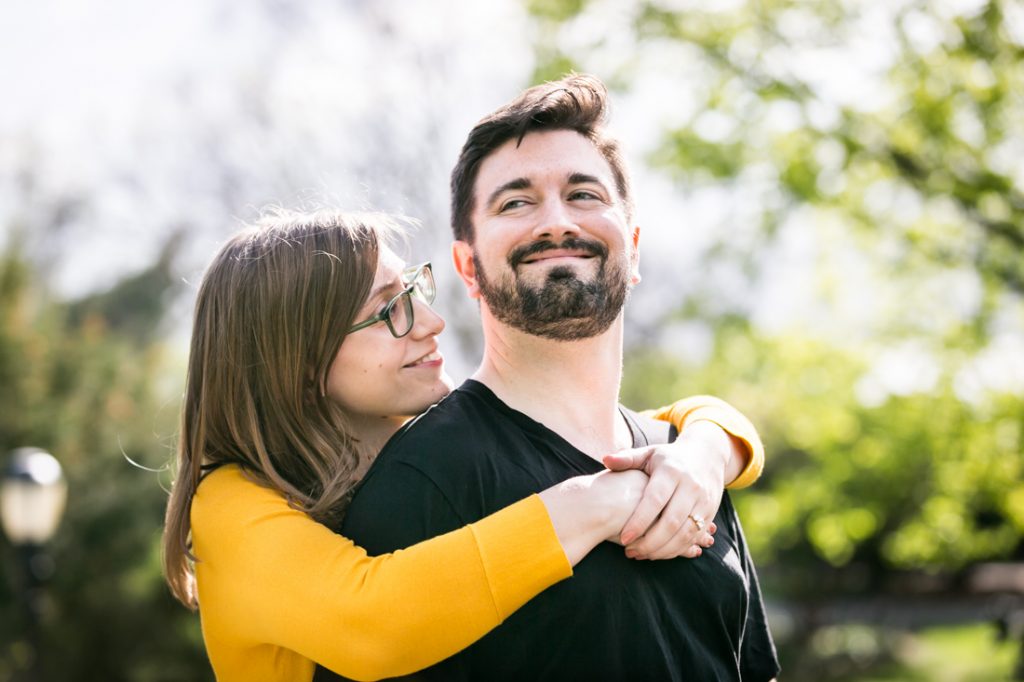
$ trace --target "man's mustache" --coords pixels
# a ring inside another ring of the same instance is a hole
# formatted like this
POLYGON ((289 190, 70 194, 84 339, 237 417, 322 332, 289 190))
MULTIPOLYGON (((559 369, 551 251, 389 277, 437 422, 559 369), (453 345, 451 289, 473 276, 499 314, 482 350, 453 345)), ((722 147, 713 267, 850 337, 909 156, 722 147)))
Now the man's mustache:
POLYGON ((604 244, 598 241, 578 237, 568 236, 559 245, 550 240, 540 240, 517 247, 510 253, 507 259, 510 266, 514 269, 527 258, 543 252, 562 249, 580 251, 589 255, 606 259, 608 254, 608 249, 604 244))

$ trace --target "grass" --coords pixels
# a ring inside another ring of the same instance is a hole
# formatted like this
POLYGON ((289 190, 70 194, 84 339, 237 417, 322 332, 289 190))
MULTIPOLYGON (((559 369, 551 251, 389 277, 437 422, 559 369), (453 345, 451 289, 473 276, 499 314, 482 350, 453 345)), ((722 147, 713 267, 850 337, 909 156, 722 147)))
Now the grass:
POLYGON ((969 626, 935 628, 914 633, 899 634, 893 650, 893 660, 879 667, 848 678, 852 682, 995 682, 1009 680, 1022 647, 1021 639, 1000 641, 994 623, 969 626))

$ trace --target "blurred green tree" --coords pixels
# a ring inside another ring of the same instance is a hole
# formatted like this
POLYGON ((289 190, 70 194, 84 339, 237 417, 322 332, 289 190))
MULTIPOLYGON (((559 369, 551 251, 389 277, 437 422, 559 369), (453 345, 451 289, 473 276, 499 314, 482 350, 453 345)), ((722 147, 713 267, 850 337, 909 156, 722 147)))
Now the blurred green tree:
MULTIPOLYGON (((62 301, 49 294, 14 240, 0 258, 0 403, 0 447, 5 452, 19 446, 37 446, 51 451, 63 465, 69 488, 67 511, 49 551, 54 571, 47 583, 40 653, 46 680, 197 680, 211 677, 201 644, 198 619, 172 600, 161 578, 159 539, 166 496, 161 483, 170 479, 133 463, 161 466, 168 460, 177 414, 158 379, 166 370, 159 323, 175 279, 170 276, 175 242, 169 242, 156 264, 100 293, 73 301, 62 301)), ((0 544, 0 680, 16 679, 31 657, 18 607, 13 549, 5 539, 0 544)))
POLYGON ((885 590, 888 569, 957 570, 981 560, 1020 556, 1024 525, 1024 402, 1019 395, 994 393, 974 405, 960 400, 945 379, 933 391, 891 396, 882 403, 865 406, 855 390, 871 361, 865 354, 842 350, 804 337, 767 337, 754 333, 748 325, 734 322, 719 328, 711 358, 704 364, 686 365, 674 357, 640 350, 631 357, 622 395, 630 404, 653 404, 696 392, 712 392, 741 405, 760 427, 771 454, 764 478, 756 487, 737 496, 750 543, 762 563, 785 565, 785 591, 810 597, 816 585, 823 595, 841 588, 885 590), (847 586, 806 574, 849 565, 856 582, 847 586))

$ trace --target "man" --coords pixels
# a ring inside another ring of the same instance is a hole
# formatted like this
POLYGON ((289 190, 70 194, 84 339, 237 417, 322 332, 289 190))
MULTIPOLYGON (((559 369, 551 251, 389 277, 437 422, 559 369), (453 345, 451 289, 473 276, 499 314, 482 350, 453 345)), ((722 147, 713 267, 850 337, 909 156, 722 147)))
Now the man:
MULTIPOLYGON (((623 306, 630 288, 639 281, 639 229, 633 226, 629 181, 616 144, 603 134, 606 89, 593 77, 573 76, 529 90, 479 123, 470 134, 452 176, 455 265, 471 296, 479 299, 485 343, 484 359, 473 378, 391 440, 367 475, 350 508, 342 531, 373 554, 391 551, 460 526, 576 474, 600 472, 602 454, 672 439, 669 426, 639 417, 617 405, 622 360, 623 306)), ((471 648, 420 674, 429 679, 614 679, 769 680, 779 671, 755 573, 734 511, 727 495, 714 520, 718 528, 714 543, 700 558, 637 562, 628 557, 661 558, 670 532, 661 522, 642 539, 624 537, 628 550, 604 542, 577 566, 574 578, 548 589, 471 648)), ((670 503, 661 516, 687 519, 703 530, 704 518, 670 503)))

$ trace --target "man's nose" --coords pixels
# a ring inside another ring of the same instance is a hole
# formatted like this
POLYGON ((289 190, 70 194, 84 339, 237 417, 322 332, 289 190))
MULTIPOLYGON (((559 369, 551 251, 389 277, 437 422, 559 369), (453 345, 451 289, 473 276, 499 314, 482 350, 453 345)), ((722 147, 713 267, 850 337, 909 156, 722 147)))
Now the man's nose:
POLYGON ((539 220, 533 231, 532 235, 535 241, 545 239, 558 243, 567 236, 571 235, 575 236, 580 233, 580 228, 573 218, 569 209, 561 199, 545 202, 543 211, 538 215, 539 220))

